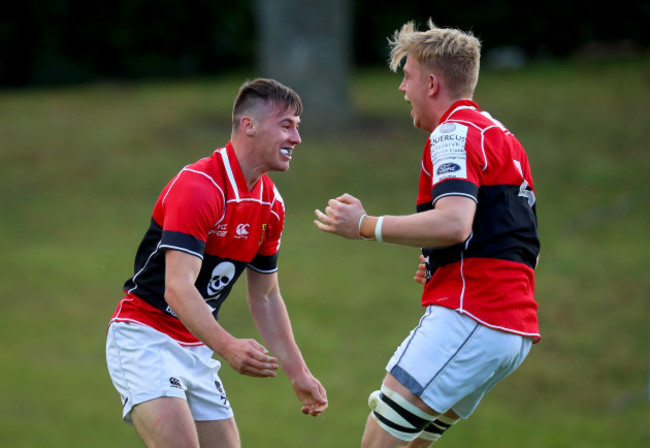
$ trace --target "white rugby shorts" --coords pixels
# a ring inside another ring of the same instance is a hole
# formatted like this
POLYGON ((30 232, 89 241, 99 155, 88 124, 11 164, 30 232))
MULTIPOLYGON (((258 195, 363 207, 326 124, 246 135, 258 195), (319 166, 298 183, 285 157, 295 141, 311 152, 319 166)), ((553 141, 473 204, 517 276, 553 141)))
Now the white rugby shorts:
POLYGON ((485 394, 501 380, 518 368, 529 353, 533 341, 529 338, 489 328, 454 310, 438 306, 428 306, 418 325, 399 346, 386 366, 386 370, 436 412, 442 414, 451 409, 462 418, 468 418, 474 411, 485 394))
POLYGON ((233 413, 221 380, 217 375, 222 363, 212 358, 213 351, 206 346, 183 346, 168 336, 150 327, 132 323, 114 322, 109 325, 107 336, 106 353, 108 369, 113 383, 122 398, 123 408, 123 418, 125 422, 132 423, 130 413, 135 405, 161 397, 178 397, 186 400, 196 421, 219 420, 233 417, 233 413))

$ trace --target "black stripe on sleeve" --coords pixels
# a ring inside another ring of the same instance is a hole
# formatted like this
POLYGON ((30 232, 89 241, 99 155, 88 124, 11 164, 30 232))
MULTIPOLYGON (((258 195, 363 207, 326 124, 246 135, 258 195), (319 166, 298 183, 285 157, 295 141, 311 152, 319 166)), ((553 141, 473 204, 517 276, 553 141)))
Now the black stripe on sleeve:
POLYGON ((479 189, 478 186, 466 180, 454 179, 450 179, 439 183, 432 188, 432 197, 434 203, 443 196, 466 196, 472 198, 476 201, 478 197, 478 193, 479 189))
POLYGON ((191 254, 203 259, 205 248, 205 242, 191 235, 176 231, 163 231, 160 246, 161 249, 166 250, 177 250, 191 254))
POLYGON ((254 270, 261 273, 272 273, 278 271, 278 262, 279 253, 276 253, 272 255, 256 255, 254 259, 250 262, 248 266, 254 270))

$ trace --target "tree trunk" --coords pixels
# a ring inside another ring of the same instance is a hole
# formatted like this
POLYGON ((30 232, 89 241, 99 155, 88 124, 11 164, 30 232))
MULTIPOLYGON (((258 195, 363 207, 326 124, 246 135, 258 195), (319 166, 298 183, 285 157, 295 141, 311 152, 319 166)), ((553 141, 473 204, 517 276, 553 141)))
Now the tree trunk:
POLYGON ((348 92, 348 81, 351 68, 351 33, 352 13, 350 0, 256 0, 255 8, 258 28, 258 66, 262 76, 270 77, 286 84, 298 92, 304 102, 303 124, 310 127, 315 124, 322 126, 344 123, 351 116, 348 92))

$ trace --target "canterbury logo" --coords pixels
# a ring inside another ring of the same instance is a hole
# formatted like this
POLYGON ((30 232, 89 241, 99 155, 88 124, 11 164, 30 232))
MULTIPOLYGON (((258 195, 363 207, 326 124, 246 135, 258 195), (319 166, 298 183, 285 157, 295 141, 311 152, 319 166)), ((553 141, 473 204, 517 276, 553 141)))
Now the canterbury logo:
POLYGON ((170 377, 169 380, 170 386, 175 388, 184 389, 182 382, 177 378, 173 377, 170 377))
POLYGON ((245 236, 249 234, 249 232, 250 224, 239 224, 236 229, 236 234, 240 236, 245 236))

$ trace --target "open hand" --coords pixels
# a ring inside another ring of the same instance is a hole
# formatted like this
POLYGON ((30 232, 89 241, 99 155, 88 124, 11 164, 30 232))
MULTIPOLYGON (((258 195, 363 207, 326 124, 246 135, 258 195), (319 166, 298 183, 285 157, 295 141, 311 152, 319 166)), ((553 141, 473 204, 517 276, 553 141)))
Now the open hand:
POLYGON ((255 377, 275 377, 279 366, 276 358, 269 355, 265 347, 253 339, 236 339, 227 345, 228 347, 223 356, 234 370, 243 375, 255 377))

